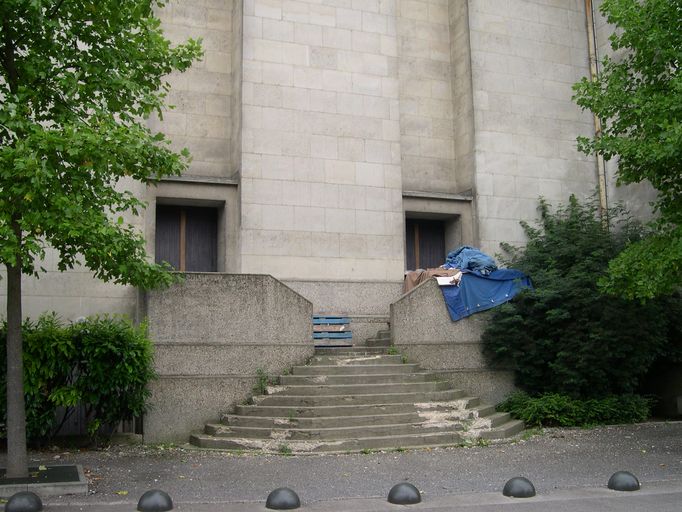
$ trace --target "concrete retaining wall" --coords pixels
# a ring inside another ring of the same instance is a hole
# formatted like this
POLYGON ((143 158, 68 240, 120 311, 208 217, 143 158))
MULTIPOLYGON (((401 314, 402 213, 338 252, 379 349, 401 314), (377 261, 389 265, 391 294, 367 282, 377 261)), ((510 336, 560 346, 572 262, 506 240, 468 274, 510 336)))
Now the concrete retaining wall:
POLYGON ((336 314, 351 317, 351 329, 353 333, 353 344, 362 345, 368 337, 375 336, 378 330, 388 329, 389 305, 400 297, 402 289, 402 281, 325 281, 303 280, 284 280, 285 284, 312 302, 315 314, 336 314))
POLYGON ((442 294, 435 280, 430 279, 403 296, 391 306, 391 325, 393 342, 403 354, 413 361, 430 370, 436 370, 472 395, 479 396, 490 403, 497 403, 514 390, 512 371, 494 370, 488 368, 482 355, 480 338, 485 326, 487 315, 483 313, 455 322, 450 319, 442 294))
POLYGON ((201 429, 206 422, 214 421, 231 407, 250 396, 256 380, 258 368, 273 376, 281 374, 284 369, 304 361, 313 354, 311 314, 313 304, 269 275, 256 275, 208 273, 187 273, 184 282, 166 290, 150 292, 144 297, 142 313, 147 317, 150 335, 155 344, 155 365, 160 378, 151 385, 152 407, 144 421, 144 442, 186 442, 190 432, 201 429))

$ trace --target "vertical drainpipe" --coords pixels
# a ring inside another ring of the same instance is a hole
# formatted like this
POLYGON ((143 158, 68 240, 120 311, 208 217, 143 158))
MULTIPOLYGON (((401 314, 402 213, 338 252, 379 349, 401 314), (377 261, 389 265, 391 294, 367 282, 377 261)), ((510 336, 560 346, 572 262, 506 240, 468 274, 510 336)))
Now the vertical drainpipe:
MULTIPOLYGON (((595 80, 599 74, 595 32, 593 5, 592 0, 585 0, 585 9, 590 67, 590 76, 591 80, 595 80)), ((597 164, 597 176, 599 196, 600 214, 603 226, 608 228, 608 210, 607 193, 606 174, 604 157, 598 153, 596 154, 597 164)), ((593 113, 593 118, 596 138, 600 137, 602 133, 602 126, 599 117, 593 113)))

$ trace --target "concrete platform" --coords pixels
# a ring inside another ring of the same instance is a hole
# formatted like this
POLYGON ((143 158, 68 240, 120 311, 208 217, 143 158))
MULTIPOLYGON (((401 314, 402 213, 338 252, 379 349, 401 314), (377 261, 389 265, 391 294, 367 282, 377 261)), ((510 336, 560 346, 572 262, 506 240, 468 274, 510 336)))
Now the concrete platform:
MULTIPOLYGON (((42 497, 81 494, 88 494, 88 482, 85 476, 81 465, 53 465, 29 466, 29 478, 11 479, 0 478, 0 497, 7 498, 18 492, 29 491, 42 497)), ((0 468, 0 475, 4 475, 6 469, 0 468)))

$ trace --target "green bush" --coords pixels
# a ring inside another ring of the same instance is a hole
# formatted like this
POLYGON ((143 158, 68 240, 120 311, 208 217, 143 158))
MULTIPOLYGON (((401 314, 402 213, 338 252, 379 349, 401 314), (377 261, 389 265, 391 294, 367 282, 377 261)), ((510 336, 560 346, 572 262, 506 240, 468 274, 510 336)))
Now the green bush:
POLYGON ((649 417, 652 405, 652 400, 638 395, 613 395, 601 398, 596 398, 583 400, 556 393, 548 393, 536 397, 532 397, 522 391, 513 394, 505 401, 498 405, 497 410, 511 413, 514 417, 523 420, 527 427, 550 426, 568 427, 575 426, 591 426, 605 424, 620 424, 644 421, 649 417))
POLYGON ((527 273, 533 281, 536 290, 523 292, 512 301, 494 311, 482 339, 486 355, 493 366, 503 366, 514 370, 518 386, 531 394, 556 393, 575 398, 593 398, 636 393, 641 380, 656 359, 671 353, 675 336, 679 336, 680 317, 670 312, 680 310, 680 298, 668 297, 643 303, 602 295, 597 286, 598 279, 606 273, 608 262, 628 244, 642 236, 642 230, 630 222, 623 210, 610 211, 611 222, 619 224, 617 229, 606 230, 597 215, 597 206, 593 203, 581 204, 572 196, 569 202, 552 212, 546 202, 540 201, 540 227, 535 228, 523 223, 529 242, 522 250, 505 245, 508 257, 503 262, 527 273))
MULTIPOLYGON (((114 425, 121 421, 144 413, 149 395, 146 384, 154 378, 152 345, 146 334, 145 326, 136 327, 121 317, 93 317, 71 325, 62 325, 55 314, 41 316, 36 322, 26 321, 22 326, 24 350, 24 383, 27 417, 27 437, 34 444, 43 443, 56 435, 64 422, 57 424, 55 413, 58 407, 65 407, 64 421, 80 406, 84 407, 89 420, 88 430, 93 436, 102 425, 114 425)), ((6 420, 6 370, 0 375, 0 413, 3 424, 6 420)), ((6 354, 4 350, 0 352, 0 364, 6 369, 6 354)), ((0 339, 6 340, 6 324, 0 325, 0 339)))

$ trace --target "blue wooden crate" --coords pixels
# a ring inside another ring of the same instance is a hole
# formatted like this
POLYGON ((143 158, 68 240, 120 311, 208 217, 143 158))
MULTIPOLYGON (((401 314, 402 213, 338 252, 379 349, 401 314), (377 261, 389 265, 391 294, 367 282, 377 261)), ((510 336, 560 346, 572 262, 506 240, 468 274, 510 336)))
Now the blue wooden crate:
POLYGON ((345 331, 343 332, 315 332, 313 335, 314 339, 352 339, 352 333, 349 331, 345 331))
POLYGON ((313 325, 331 325, 348 324, 350 323, 350 319, 346 317, 332 316, 313 316, 313 325))

